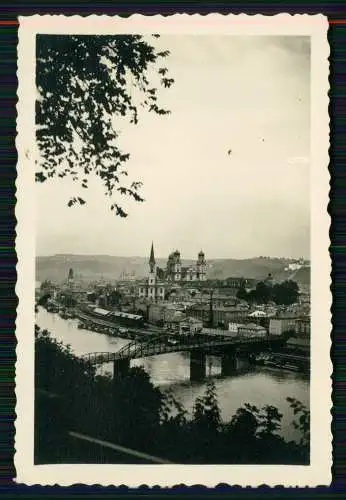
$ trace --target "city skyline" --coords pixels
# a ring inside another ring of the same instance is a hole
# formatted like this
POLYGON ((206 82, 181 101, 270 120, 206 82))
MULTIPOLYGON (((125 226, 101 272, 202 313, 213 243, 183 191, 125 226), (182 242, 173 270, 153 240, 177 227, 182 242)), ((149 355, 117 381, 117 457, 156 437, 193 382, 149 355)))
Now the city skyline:
POLYGON ((91 179, 89 190, 83 190, 87 205, 69 208, 65 204, 71 195, 78 195, 78 186, 68 179, 36 185, 37 199, 37 255, 69 254, 135 256, 146 256, 152 240, 156 243, 158 255, 166 256, 176 248, 190 259, 202 248, 209 259, 224 258, 251 258, 262 255, 268 256, 309 257, 310 253, 310 46, 308 37, 165 36, 156 43, 172 52, 165 62, 175 83, 171 89, 159 91, 160 102, 172 112, 167 118, 144 114, 137 126, 121 125, 120 146, 132 155, 128 163, 129 179, 143 181, 144 204, 124 200, 123 204, 130 215, 125 220, 114 216, 97 180, 91 179))
MULTIPOLYGON (((45 254, 37 254, 36 258, 53 257, 58 256, 62 256, 89 257, 87 256, 100 257, 124 258, 131 259, 131 258, 148 259, 149 261, 149 254, 147 255, 134 254, 125 256, 126 255, 122 255, 103 253, 84 253, 64 252, 59 253, 45 254)), ((210 257, 209 260, 235 260, 240 261, 244 260, 265 259, 270 259, 289 260, 296 261, 302 259, 306 261, 310 262, 310 257, 302 255, 297 257, 293 256, 275 255, 255 255, 247 257, 237 257, 228 256, 210 257)), ((196 255, 191 255, 187 256, 181 251, 182 257, 182 261, 189 260, 196 260, 198 252, 196 252, 196 255)), ((155 250, 155 259, 160 260, 167 260, 168 255, 164 255, 158 254, 157 256, 155 250)), ((180 251, 179 248, 172 247, 171 252, 176 250, 180 251)))

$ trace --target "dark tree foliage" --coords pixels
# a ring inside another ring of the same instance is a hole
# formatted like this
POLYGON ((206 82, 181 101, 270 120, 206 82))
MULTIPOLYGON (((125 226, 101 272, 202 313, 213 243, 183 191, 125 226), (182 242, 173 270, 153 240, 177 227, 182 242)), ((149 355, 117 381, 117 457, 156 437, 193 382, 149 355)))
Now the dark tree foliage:
POLYGON ((294 414, 298 419, 293 421, 293 425, 295 429, 299 429, 301 433, 301 438, 300 443, 301 445, 309 447, 310 439, 310 413, 304 404, 294 398, 287 398, 287 401, 292 409, 294 414))
POLYGON ((118 291, 113 289, 110 293, 110 305, 113 306, 120 306, 122 297, 121 293, 118 291))
POLYGON ((298 285, 295 281, 287 280, 279 284, 275 284, 273 287, 273 294, 275 302, 279 305, 289 305, 293 303, 297 302, 298 297, 299 293, 299 289, 298 285))
MULTIPOLYGON (((169 55, 169 51, 159 51, 141 36, 137 35, 96 36, 92 35, 38 35, 36 42, 36 83, 38 94, 36 105, 36 135, 40 156, 37 167, 36 181, 43 182, 50 178, 69 176, 83 188, 87 188, 90 174, 94 173, 101 179, 107 196, 115 194, 129 196, 139 202, 144 201, 139 192, 142 183, 134 181, 129 183, 123 181, 128 174, 125 165, 131 155, 119 148, 118 141, 119 131, 115 119, 124 118, 133 124, 138 124, 140 108, 163 116, 170 112, 158 105, 157 87, 169 88, 175 80, 168 76, 168 70, 160 63, 169 55)), ((123 218, 127 215, 118 202, 113 202, 110 209, 123 218)), ((68 200, 68 205, 85 203, 84 198, 77 196, 68 200)))
POLYGON ((200 429, 204 429, 207 431, 215 432, 219 430, 221 423, 221 412, 218 404, 215 385, 213 382, 208 382, 205 393, 202 397, 197 398, 195 402, 193 416, 195 425, 200 429))
POLYGON ((258 411, 257 407, 245 403, 244 407, 238 409, 236 413, 233 417, 230 424, 232 431, 242 439, 244 440, 244 442, 255 437, 259 424, 257 419, 258 411))
POLYGON ((222 422, 221 417, 221 411, 218 403, 215 385, 211 380, 207 385, 204 395, 196 399, 193 411, 193 418, 191 426, 191 448, 193 451, 193 460, 199 462, 213 462, 216 457, 216 450, 222 434, 221 427, 222 422))
POLYGON ((262 412, 259 413, 259 435, 263 437, 271 436, 272 435, 276 435, 281 428, 281 420, 283 415, 279 412, 277 408, 271 405, 266 405, 262 408, 262 412))
POLYGON ((133 367, 130 371, 129 375, 115 384, 114 391, 114 411, 113 415, 117 438, 118 442, 135 447, 141 442, 142 449, 148 449, 153 440, 155 433, 159 426, 160 420, 160 412, 163 397, 159 389, 154 387, 148 374, 141 367, 133 367))
POLYGON ((240 288, 237 293, 238 298, 252 302, 264 304, 272 301, 279 305, 290 305, 298 301, 299 293, 299 286, 295 281, 287 280, 280 283, 278 283, 272 286, 267 284, 264 282, 259 282, 256 286, 256 288, 247 292, 244 287, 240 288))
POLYGON ((263 303, 268 303, 271 298, 272 294, 271 291, 272 293, 271 287, 266 285, 264 282, 260 282, 256 285, 255 294, 255 300, 259 301, 263 303))
POLYGON ((175 399, 171 391, 169 390, 163 394, 161 407, 160 414, 160 423, 167 426, 171 426, 173 430, 173 428, 181 428, 187 424, 187 412, 181 404, 180 402, 175 399))
POLYGON ((247 300, 248 298, 248 293, 245 287, 246 286, 241 286, 237 291, 237 292, 236 296, 241 300, 247 300))
POLYGON ((239 408, 229 423, 224 426, 226 453, 232 451, 234 462, 243 463, 247 461, 250 456, 252 456, 252 461, 257 462, 257 438, 256 436, 259 425, 258 418, 258 408, 249 404, 245 404, 243 407, 239 408))
POLYGON ((47 332, 36 328, 35 374, 35 463, 77 462, 82 463, 89 461, 114 463, 118 458, 104 450, 91 450, 89 446, 78 446, 66 437, 67 431, 74 431, 152 454, 179 463, 255 463, 269 463, 306 464, 309 460, 310 424, 310 413, 303 404, 292 398, 287 399, 296 418, 292 424, 301 434, 300 443, 287 442, 279 434, 282 416, 276 407, 265 405, 261 408, 248 404, 239 409, 229 423, 222 421, 214 382, 208 383, 204 394, 195 401, 193 414, 189 416, 184 407, 168 392, 163 392, 153 385, 147 373, 140 367, 131 368, 127 376, 115 382, 108 376, 96 375, 94 369, 71 352, 70 348, 52 339, 47 332))
POLYGON ((50 298, 51 300, 51 293, 49 292, 43 292, 37 302, 37 305, 40 306, 46 306, 49 300, 50 298))
POLYGON ((65 345, 52 338, 47 330, 43 330, 35 326, 35 386, 39 388, 58 394, 63 394, 67 399, 72 400, 74 396, 75 391, 82 387, 85 383, 89 383, 93 378, 94 370, 81 359, 77 357, 72 353, 69 345, 65 345), (70 384, 73 379, 73 386, 70 384))

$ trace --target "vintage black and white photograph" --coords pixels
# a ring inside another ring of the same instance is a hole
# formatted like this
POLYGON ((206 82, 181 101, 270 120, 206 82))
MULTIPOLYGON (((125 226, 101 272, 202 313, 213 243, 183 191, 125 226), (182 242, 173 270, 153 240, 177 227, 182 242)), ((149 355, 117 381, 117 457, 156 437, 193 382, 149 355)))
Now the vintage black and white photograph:
MULTIPOLYGON (((79 18, 74 29, 37 31, 33 39, 34 65, 27 110, 34 109, 33 146, 22 137, 24 163, 32 175, 31 230, 26 249, 34 248, 28 288, 32 296, 32 333, 27 322, 25 336, 31 339, 32 395, 33 416, 32 443, 33 466, 76 465, 163 465, 223 465, 296 467, 306 472, 313 464, 311 452, 313 405, 314 370, 328 366, 330 328, 322 332, 322 344, 315 347, 321 358, 314 363, 312 346, 329 320, 329 303, 314 306, 313 273, 329 277, 322 267, 329 247, 322 248, 321 268, 315 258, 314 226, 322 228, 322 245, 329 243, 322 198, 320 224, 311 206, 319 206, 313 186, 321 167, 314 164, 313 119, 318 116, 313 97, 313 37, 305 32, 229 33, 222 30, 160 31, 158 23, 145 30, 82 32, 79 18), (313 320, 314 308, 325 314, 326 322, 313 320)), ((326 128, 320 144, 326 146, 319 158, 326 184, 320 193, 328 193, 328 117, 325 101, 321 106, 326 128)), ((328 433, 329 420, 320 427, 322 436, 328 433)), ((285 484, 285 472, 274 483, 285 484)), ((322 42, 326 27, 320 19, 322 42)), ((322 85, 327 85, 327 73, 322 75, 322 85)), ((329 285, 326 281, 324 294, 328 299, 329 285)))

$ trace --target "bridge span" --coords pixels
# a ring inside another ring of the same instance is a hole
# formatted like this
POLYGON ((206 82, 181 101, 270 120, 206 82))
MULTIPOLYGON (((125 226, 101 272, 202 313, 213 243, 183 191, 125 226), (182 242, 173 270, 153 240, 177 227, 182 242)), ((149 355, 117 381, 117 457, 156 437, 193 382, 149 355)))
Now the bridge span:
POLYGON ((172 340, 169 335, 159 335, 145 338, 143 342, 136 340, 130 342, 118 351, 114 353, 108 352, 95 352, 87 354, 82 357, 86 362, 94 366, 98 366, 107 363, 113 363, 115 380, 126 376, 129 369, 131 360, 171 353, 182 352, 186 351, 190 352, 190 380, 200 380, 204 378, 206 373, 206 355, 216 355, 221 357, 222 374, 228 375, 235 371, 236 363, 236 358, 239 353, 243 353, 250 354, 271 348, 283 343, 283 338, 280 336, 246 338, 242 337, 230 338, 215 338, 198 335, 185 336, 181 335, 172 340))

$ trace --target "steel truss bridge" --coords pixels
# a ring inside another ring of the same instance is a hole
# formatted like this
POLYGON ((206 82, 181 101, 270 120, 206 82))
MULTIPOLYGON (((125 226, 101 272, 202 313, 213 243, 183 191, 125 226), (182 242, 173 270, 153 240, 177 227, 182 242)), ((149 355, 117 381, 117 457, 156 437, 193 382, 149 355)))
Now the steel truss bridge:
POLYGON ((164 335, 160 334, 149 338, 145 338, 143 342, 136 340, 130 342, 115 353, 109 352, 94 352, 82 356, 82 359, 90 364, 95 366, 117 361, 137 359, 164 354, 188 351, 201 351, 205 353, 213 353, 218 352, 221 354, 230 351, 238 351, 255 352, 259 350, 280 344, 284 341, 281 336, 274 336, 262 338, 214 338, 197 335, 191 336, 178 336, 174 342, 169 340, 169 335, 164 335))

